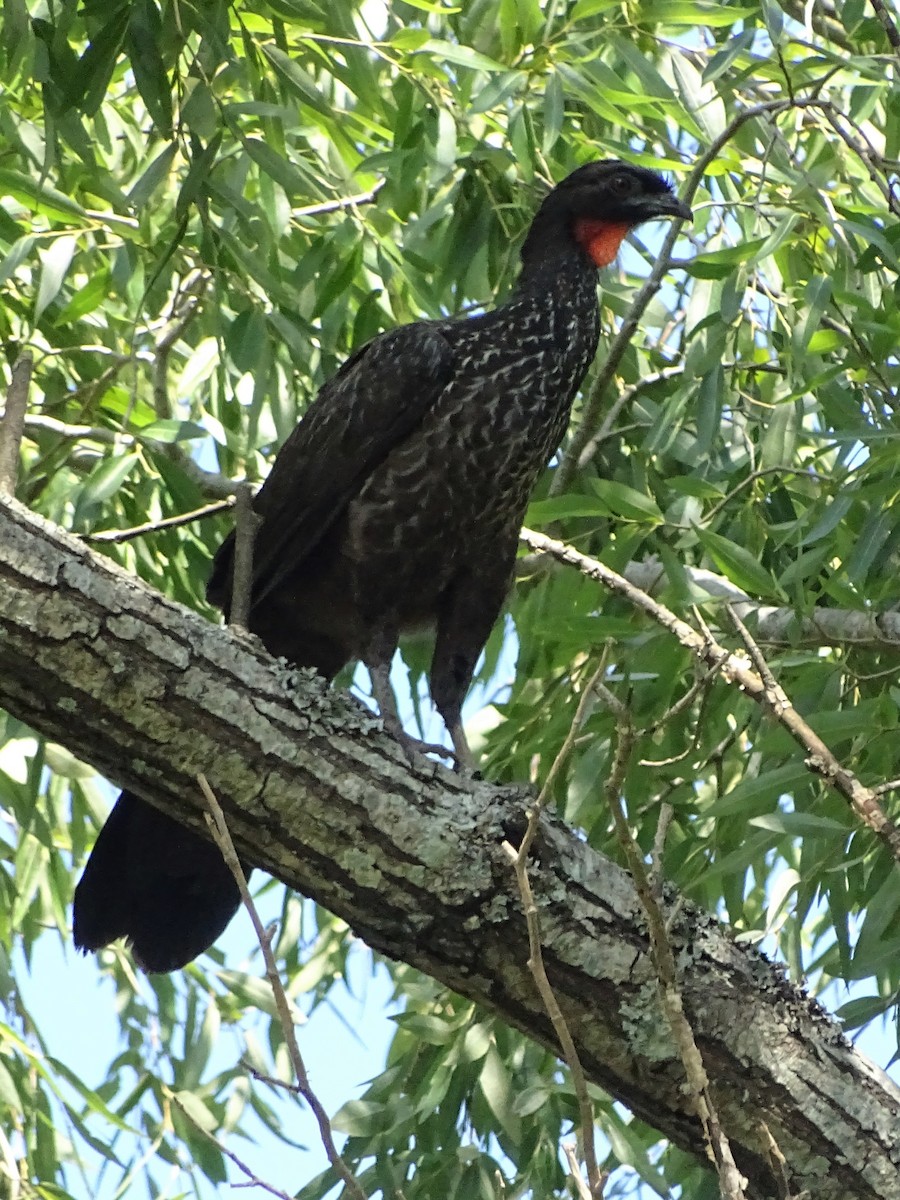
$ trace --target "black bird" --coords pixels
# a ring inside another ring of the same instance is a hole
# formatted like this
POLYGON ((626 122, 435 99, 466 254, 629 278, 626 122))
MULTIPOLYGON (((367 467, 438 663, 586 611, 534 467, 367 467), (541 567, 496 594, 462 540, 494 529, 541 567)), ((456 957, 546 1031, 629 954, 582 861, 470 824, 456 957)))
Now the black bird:
MULTIPOLYGON (((432 699, 446 722, 460 766, 472 764, 459 714, 478 659, 511 584, 519 529, 534 483, 565 433, 572 401, 596 352, 599 334, 596 269, 610 264, 629 229, 663 216, 689 220, 692 213, 658 174, 617 160, 579 167, 545 197, 524 240, 520 278, 508 302, 481 316, 416 322, 379 336, 356 352, 322 390, 281 450, 253 505, 261 518, 254 549, 249 627, 273 654, 332 678, 350 660, 361 659, 370 670, 375 695, 388 728, 401 732, 387 675, 401 633, 429 627, 436 635, 429 681, 432 699)), ((213 845, 125 791, 100 834, 75 894, 74 937, 82 951, 96 950, 120 936, 130 940, 136 960, 148 971, 169 971, 185 964, 216 940, 237 909, 239 897, 228 870, 213 845)), ((209 599, 229 613, 234 535, 217 551, 207 592, 209 599)))

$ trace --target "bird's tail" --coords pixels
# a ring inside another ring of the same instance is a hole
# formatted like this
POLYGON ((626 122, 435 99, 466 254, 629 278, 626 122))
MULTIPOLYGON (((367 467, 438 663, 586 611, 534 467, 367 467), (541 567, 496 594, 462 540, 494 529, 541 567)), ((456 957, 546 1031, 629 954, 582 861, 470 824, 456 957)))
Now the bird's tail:
POLYGON ((238 889, 218 847, 127 791, 122 792, 99 836, 75 892, 73 921, 75 945, 84 952, 95 951, 123 936, 131 945, 136 962, 148 972, 168 972, 184 966, 218 939, 241 903, 238 889))

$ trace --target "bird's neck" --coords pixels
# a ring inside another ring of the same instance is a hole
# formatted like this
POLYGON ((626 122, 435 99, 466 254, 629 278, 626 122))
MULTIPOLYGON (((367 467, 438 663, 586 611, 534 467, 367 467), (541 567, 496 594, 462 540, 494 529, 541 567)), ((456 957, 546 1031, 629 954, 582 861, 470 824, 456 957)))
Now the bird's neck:
POLYGON ((596 289, 597 268, 586 248, 577 243, 568 229, 552 226, 541 228, 535 223, 530 230, 522 249, 522 267, 515 289, 515 296, 553 288, 557 281, 566 289, 576 288, 580 292, 585 287, 596 289))

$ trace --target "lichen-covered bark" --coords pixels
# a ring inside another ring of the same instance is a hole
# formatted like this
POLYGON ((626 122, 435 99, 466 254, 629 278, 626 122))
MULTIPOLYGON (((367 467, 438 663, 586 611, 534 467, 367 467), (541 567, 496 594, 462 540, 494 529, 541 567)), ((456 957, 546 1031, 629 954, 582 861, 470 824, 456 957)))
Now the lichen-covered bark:
MULTIPOLYGON (((344 918, 372 945, 425 971, 551 1047, 555 1040, 527 967, 527 937, 512 870, 499 847, 522 828, 527 793, 462 781, 442 767, 411 766, 369 714, 310 674, 275 664, 257 644, 220 629, 164 598, 11 501, 0 500, 0 706, 185 822, 199 827, 203 804, 194 776, 202 770, 221 799, 240 853, 344 918)), ((818 1200, 898 1197, 900 1090, 855 1052, 824 1013, 765 959, 733 942, 717 924, 685 904, 677 912, 672 931, 686 1007, 711 1078, 721 1119, 755 1198, 780 1196, 767 1156, 766 1129, 784 1155, 792 1193, 806 1190, 818 1200)), ((536 844, 532 874, 550 977, 589 1076, 681 1146, 704 1156, 699 1129, 683 1090, 683 1074, 662 1024, 639 906, 627 875, 547 816, 536 844)))

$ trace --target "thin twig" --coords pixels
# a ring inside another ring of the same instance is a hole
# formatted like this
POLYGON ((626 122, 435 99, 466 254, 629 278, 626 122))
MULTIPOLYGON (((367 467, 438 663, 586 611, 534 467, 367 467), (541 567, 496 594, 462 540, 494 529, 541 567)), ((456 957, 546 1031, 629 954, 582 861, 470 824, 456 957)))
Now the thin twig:
POLYGON ((724 657, 709 670, 702 673, 689 690, 664 713, 659 719, 640 731, 641 738, 651 735, 692 704, 697 694, 702 694, 701 702, 694 726, 694 731, 688 744, 680 753, 661 760, 643 758, 639 760, 639 765, 643 767, 657 768, 672 765, 686 758, 699 743, 704 725, 704 720, 711 693, 711 686, 724 662, 724 657))
MULTIPOLYGON (((593 1200, 587 1182, 583 1176, 577 1154, 577 1144, 567 1142, 562 1144, 563 1152, 569 1166, 571 1176, 580 1200, 593 1200)), ((600 1174, 601 1186, 601 1192, 609 1176, 609 1172, 600 1174)))
POLYGON ((551 1021, 571 1075, 578 1105, 582 1147, 588 1178, 589 1193, 588 1200, 601 1200, 605 1179, 600 1171, 596 1156, 593 1111, 585 1076, 575 1044, 546 972, 543 960, 539 915, 528 876, 527 858, 537 832, 541 812, 549 796, 552 785, 572 750, 597 684, 606 667, 606 651, 591 676, 581 695, 571 727, 551 767, 537 800, 531 809, 525 834, 517 850, 506 840, 501 846, 514 867, 525 914, 529 943, 529 967, 547 1013, 551 1021))
POLYGON ((205 776, 201 772, 196 779, 211 811, 206 820, 212 837, 222 853, 239 889, 243 903, 251 919, 263 956, 279 1019, 297 1082, 297 1090, 309 1106, 315 1117, 324 1149, 332 1167, 356 1200, 367 1200, 364 1191, 343 1160, 334 1142, 330 1121, 319 1099, 313 1092, 294 1031, 294 1020, 289 1001, 280 978, 268 935, 254 904, 222 810, 205 776))
POLYGON ((569 731, 548 773, 538 796, 530 812, 528 828, 519 849, 519 855, 523 857, 527 856, 537 830, 540 815, 548 800, 553 785, 558 775, 569 756, 576 740, 598 680, 606 670, 608 653, 608 646, 604 651, 599 664, 590 677, 582 693, 569 731))
POLYGON ((262 1179, 254 1173, 252 1169, 209 1130, 199 1123, 177 1095, 168 1088, 164 1088, 170 1103, 175 1105, 192 1124, 198 1130, 210 1141, 215 1145, 219 1152, 232 1161, 247 1178, 247 1185, 260 1187, 270 1194, 277 1197, 281 1200, 294 1200, 289 1194, 262 1179))
POLYGON ((293 208, 290 213, 293 218, 307 216, 324 214, 348 208, 353 208, 373 202, 378 193, 385 184, 386 179, 381 179, 367 192, 301 207, 293 208))
POLYGON ((732 606, 726 604, 725 608, 752 661, 770 696, 783 707, 790 707, 790 702, 784 690, 776 679, 771 670, 759 647, 736 611, 732 606))
POLYGON ((742 490, 758 480, 770 474, 790 474, 796 476, 807 477, 816 484, 831 482, 829 478, 809 471, 808 467, 772 466, 753 470, 744 478, 715 505, 703 518, 710 525, 720 511, 726 507, 742 490))
POLYGON ((900 32, 882 0, 870 0, 873 9, 883 29, 890 44, 896 53, 900 56, 900 32))
MULTIPOLYGON (((659 383, 684 375, 684 365, 673 365, 648 375, 623 389, 604 417, 598 430, 589 440, 579 455, 578 466, 582 468, 589 464, 603 442, 614 435, 619 436, 631 429, 641 427, 636 425, 615 429, 615 423, 621 411, 641 393, 659 383)), ((723 370, 784 374, 784 368, 778 364, 769 362, 755 363, 737 360, 721 363, 723 370)), ((670 261, 670 269, 686 267, 690 260, 674 260, 670 261)))
MULTIPOLYGON (((690 706, 698 695, 708 689, 721 667, 726 655, 709 669, 698 673, 698 676, 687 692, 671 705, 664 714, 640 731, 640 737, 650 736, 663 726, 690 706)), ((649 760, 642 760, 640 765, 654 766, 659 764, 649 760)))
POLYGON ((101 427, 66 423, 44 414, 29 414, 25 419, 26 428, 44 429, 61 437, 78 440, 90 440, 112 445, 127 446, 134 444, 136 438, 132 435, 101 427))
POLYGON ((667 608, 599 561, 583 555, 570 546, 524 528, 519 537, 533 550, 545 552, 623 596, 673 635, 701 661, 712 667, 718 663, 724 680, 742 690, 783 726, 806 753, 805 764, 809 770, 834 787, 849 803, 856 816, 879 837, 893 856, 900 862, 900 831, 884 812, 874 788, 866 786, 847 768, 841 764, 822 740, 796 710, 780 688, 772 693, 758 673, 740 656, 729 651, 718 643, 709 631, 701 635, 667 608))
POLYGON ((0 494, 14 495, 18 474, 19 453, 24 430, 24 422, 33 367, 33 357, 30 352, 25 351, 20 354, 12 368, 10 383, 7 390, 4 416, 0 428, 0 494))
POLYGON ((651 870, 649 876, 649 880, 652 892, 657 901, 661 898, 664 875, 662 860, 669 829, 674 816, 674 807, 668 802, 662 802, 660 807, 653 847, 651 853, 651 870))
POLYGON ((638 381, 622 390, 604 417, 599 427, 586 443, 578 458, 578 467, 582 468, 588 465, 594 457, 601 444, 612 435, 615 423, 622 410, 642 392, 660 382, 684 375, 684 366, 678 365, 662 369, 638 381))
POLYGON ((598 685, 595 691, 616 716, 617 732, 612 768, 603 789, 612 815, 617 837, 629 867, 637 894, 647 920, 651 957, 656 971, 661 1004, 681 1058, 707 1143, 717 1168, 723 1200, 744 1200, 743 1179, 736 1166, 728 1139, 721 1125, 711 1096, 708 1076, 691 1028, 684 1011, 683 999, 678 983, 677 966, 662 912, 656 897, 657 887, 646 869, 641 852, 629 827, 622 789, 636 734, 629 709, 606 686, 598 685))
POLYGON ((835 132, 865 166, 871 180, 880 190, 891 212, 895 215, 900 215, 900 202, 894 193, 892 186, 886 179, 883 159, 865 137, 859 127, 852 119, 829 104, 822 109, 823 115, 835 132), (847 132, 844 126, 845 122, 853 129, 856 135, 847 132))
POLYGON ((80 535, 83 541, 93 543, 122 543, 146 534, 183 526, 234 507, 235 502, 232 498, 209 504, 190 512, 171 517, 145 523, 131 528, 118 530, 114 529, 99 531, 94 533, 80 535))
POLYGON ((163 327, 156 341, 152 375, 152 391, 156 415, 160 419, 171 418, 171 406, 168 394, 168 363, 172 348, 184 333, 198 312, 203 295, 211 277, 205 271, 197 270, 186 278, 173 305, 172 316, 163 327))
POLYGON ((779 1200, 792 1200, 792 1190, 787 1168, 787 1163, 785 1158, 766 1123, 761 1120, 760 1125, 764 1143, 763 1147, 779 1190, 779 1200))

